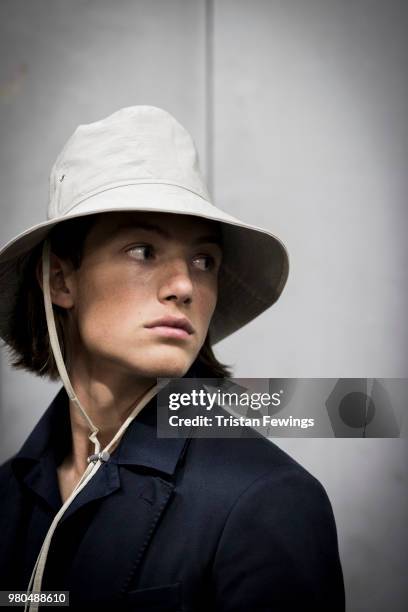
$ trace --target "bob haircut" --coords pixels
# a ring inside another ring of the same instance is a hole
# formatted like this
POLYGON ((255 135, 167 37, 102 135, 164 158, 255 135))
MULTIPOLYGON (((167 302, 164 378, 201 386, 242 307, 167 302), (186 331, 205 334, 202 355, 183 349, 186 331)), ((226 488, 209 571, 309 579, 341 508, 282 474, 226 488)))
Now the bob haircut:
MULTIPOLYGON (((23 280, 19 289, 10 324, 10 335, 5 339, 11 358, 11 367, 32 372, 41 377, 47 377, 51 380, 59 380, 59 374, 50 344, 45 314, 42 289, 37 278, 37 268, 42 256, 43 241, 22 260, 23 280)), ((62 259, 69 260, 76 270, 80 267, 83 255, 83 249, 86 237, 99 215, 95 214, 66 221, 53 228, 49 235, 51 250, 62 259)), ((208 333, 193 365, 200 378, 227 378, 232 376, 228 366, 221 364, 216 358, 212 350, 208 333)), ((53 306, 56 326, 62 354, 65 362, 69 353, 68 315, 65 309, 55 304, 53 306)))

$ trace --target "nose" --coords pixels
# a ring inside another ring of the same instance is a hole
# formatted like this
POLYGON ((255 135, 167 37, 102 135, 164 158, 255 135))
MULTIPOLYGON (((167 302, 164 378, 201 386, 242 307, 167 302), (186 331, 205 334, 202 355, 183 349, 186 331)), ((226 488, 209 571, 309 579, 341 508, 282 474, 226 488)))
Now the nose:
POLYGON ((163 281, 160 286, 159 291, 159 299, 162 301, 168 301, 172 300, 178 303, 183 303, 188 304, 192 302, 193 292, 193 285, 190 276, 188 266, 184 259, 180 258, 168 262, 163 271, 163 281))

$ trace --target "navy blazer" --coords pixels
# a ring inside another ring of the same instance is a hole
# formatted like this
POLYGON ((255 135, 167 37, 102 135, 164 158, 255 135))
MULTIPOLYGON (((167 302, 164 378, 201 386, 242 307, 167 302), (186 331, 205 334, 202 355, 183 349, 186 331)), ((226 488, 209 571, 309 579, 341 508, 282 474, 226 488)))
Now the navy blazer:
MULTIPOLYGON (((248 438, 212 439, 208 438, 168 439, 156 437, 156 398, 153 398, 129 426, 116 450, 67 510, 53 535, 41 589, 70 591, 70 609, 207 612, 306 611, 340 612, 344 610, 344 590, 335 523, 330 502, 322 485, 298 463, 275 445, 258 434, 248 438)), ((63 387, 44 414, 19 452, 0 467, 0 590, 26 590, 32 569, 49 526, 62 503, 58 486, 56 468, 69 449, 71 436, 68 398, 63 387)))

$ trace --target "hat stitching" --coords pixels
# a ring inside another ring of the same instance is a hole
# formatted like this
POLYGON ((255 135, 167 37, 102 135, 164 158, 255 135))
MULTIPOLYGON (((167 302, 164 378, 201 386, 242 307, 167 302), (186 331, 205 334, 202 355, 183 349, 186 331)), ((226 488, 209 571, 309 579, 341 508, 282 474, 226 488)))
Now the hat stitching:
MULTIPOLYGON (((77 206, 81 204, 88 199, 105 192, 111 190, 118 188, 132 185, 147 184, 157 184, 172 185, 180 188, 190 192, 206 201, 206 202, 211 203, 203 195, 178 183, 174 182, 163 181, 156 179, 148 180, 144 180, 140 181, 135 181, 123 183, 110 184, 102 189, 98 191, 92 192, 80 200, 71 205, 69 208, 65 208, 63 212, 65 214, 71 211, 77 206)), ((55 210, 55 207, 52 208, 55 210)))

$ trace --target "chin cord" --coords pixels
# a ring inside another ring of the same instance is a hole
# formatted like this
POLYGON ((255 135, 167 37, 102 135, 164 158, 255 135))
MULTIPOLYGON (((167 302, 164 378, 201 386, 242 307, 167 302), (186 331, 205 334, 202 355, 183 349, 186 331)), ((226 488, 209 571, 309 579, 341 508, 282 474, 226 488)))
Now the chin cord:
MULTIPOLYGON (((148 389, 119 429, 109 444, 101 452, 100 443, 97 437, 99 431, 90 418, 81 404, 71 384, 61 352, 55 322, 49 284, 50 270, 50 242, 45 239, 42 254, 42 271, 44 302, 47 325, 51 347, 60 377, 69 398, 79 410, 91 429, 89 440, 95 445, 94 453, 87 458, 88 466, 71 494, 55 516, 47 533, 43 543, 32 573, 27 590, 27 596, 32 592, 37 593, 41 591, 42 580, 48 553, 52 538, 59 521, 70 504, 96 473, 104 462, 108 461, 110 457, 109 451, 118 442, 129 425, 141 410, 157 393, 157 383, 148 389)), ((39 603, 32 603, 26 602, 24 610, 31 612, 38 612, 39 603)))

